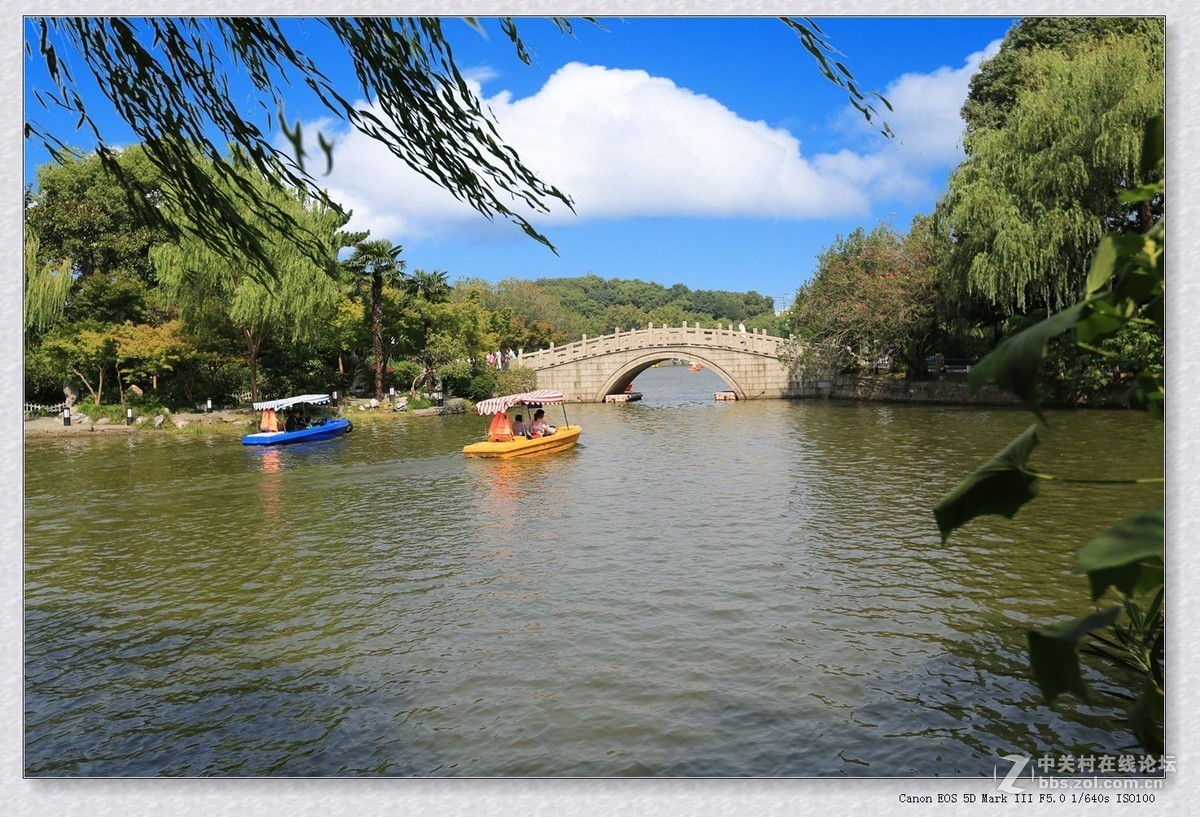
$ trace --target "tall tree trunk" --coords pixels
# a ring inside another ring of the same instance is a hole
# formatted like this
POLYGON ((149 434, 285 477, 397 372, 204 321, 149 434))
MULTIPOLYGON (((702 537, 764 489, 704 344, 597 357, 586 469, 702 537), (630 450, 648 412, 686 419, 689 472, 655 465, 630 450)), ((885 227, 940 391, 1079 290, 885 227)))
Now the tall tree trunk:
POLYGON ((1148 232, 1154 224, 1152 207, 1150 201, 1143 201, 1138 205, 1139 221, 1139 232, 1144 233, 1148 232))
POLYGON ((383 401, 383 371, 384 365, 382 345, 382 301, 383 279, 382 274, 377 271, 372 275, 372 337, 375 373, 375 400, 383 401))

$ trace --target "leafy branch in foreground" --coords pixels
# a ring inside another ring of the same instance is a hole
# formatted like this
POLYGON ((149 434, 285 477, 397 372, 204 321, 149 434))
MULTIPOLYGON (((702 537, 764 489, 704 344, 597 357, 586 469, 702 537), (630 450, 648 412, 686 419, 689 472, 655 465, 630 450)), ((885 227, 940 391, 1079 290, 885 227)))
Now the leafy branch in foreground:
MULTIPOLYGON (((142 214, 163 229, 190 231, 215 250, 239 251, 264 266, 269 238, 254 225, 265 223, 272 232, 293 231, 309 255, 319 263, 323 253, 320 237, 309 235, 285 210, 255 197, 255 177, 277 180, 280 189, 296 189, 324 207, 336 209, 307 168, 304 136, 300 122, 289 123, 284 97, 306 92, 335 117, 382 144, 408 166, 491 220, 498 215, 553 251, 550 240, 536 230, 522 212, 547 213, 555 203, 573 208, 569 195, 538 178, 502 138, 492 114, 472 90, 455 61, 440 17, 314 17, 341 44, 341 54, 323 56, 320 63, 294 45, 284 27, 308 25, 307 19, 281 25, 281 17, 64 17, 28 17, 32 35, 25 42, 26 59, 42 58, 51 86, 31 91, 43 109, 68 111, 96 144, 96 152, 142 214), (92 81, 129 127, 166 180, 161 193, 189 212, 189 225, 172 225, 163 219, 156 197, 120 167, 118 154, 81 88, 92 81), (345 59, 360 88, 353 91, 335 84, 337 55, 345 59), (246 176, 224 158, 230 144, 248 158, 255 176, 246 176), (275 125, 288 143, 282 148, 273 141, 275 125), (371 104, 361 108, 351 101, 361 93, 371 104), (242 76, 250 84, 249 94, 235 84, 242 76)), ((874 92, 863 92, 814 21, 784 18, 827 79, 848 90, 852 104, 871 122, 878 113, 867 97, 888 101, 874 92)), ((59 161, 72 155, 72 147, 35 119, 25 121, 25 138, 42 145, 59 161)), ((512 17, 498 21, 523 63, 532 60, 512 17)), ((322 133, 316 138, 327 171, 332 165, 334 144, 322 133)), ((574 34, 570 20, 554 16, 553 23, 564 36, 574 34)), ((465 21, 482 32, 478 17, 465 21)))
MULTIPOLYGON (((1072 621, 1034 629, 1028 633, 1029 654, 1035 681, 1048 702, 1067 691, 1090 700, 1079 662, 1079 645, 1090 635, 1089 651, 1141 677, 1128 715, 1135 735, 1145 750, 1159 754, 1163 747, 1164 652, 1163 577, 1164 554, 1163 509, 1148 509, 1117 523, 1087 543, 1077 554, 1076 573, 1088 575, 1093 604, 1111 590, 1120 602, 1072 621), (1145 610, 1137 600, 1154 594, 1145 610)), ((1086 349, 1135 322, 1162 328, 1164 315, 1164 223, 1161 219, 1144 232, 1106 234, 1095 253, 1083 300, 1006 340, 971 371, 969 383, 974 392, 991 382, 1017 395, 1044 424, 1038 389, 1039 373, 1051 339, 1072 331, 1077 345, 1086 349)), ((958 528, 980 515, 997 514, 1010 518, 1036 495, 1039 482, 1057 478, 1031 470, 1026 463, 1038 440, 1036 424, 963 481, 936 505, 933 512, 944 541, 958 528)), ((1163 122, 1160 116, 1146 126, 1141 170, 1143 179, 1158 179, 1121 194, 1126 203, 1162 202, 1163 122)), ((1165 394, 1161 364, 1141 370, 1135 381, 1133 400, 1161 420, 1165 394)), ((1161 477, 1130 482, 1161 482, 1161 477)))
MULTIPOLYGON (((42 107, 70 110, 97 143, 97 150, 136 203, 145 198, 121 168, 70 67, 82 64, 170 181, 169 192, 190 210, 193 232, 213 247, 235 247, 263 259, 263 236, 245 215, 248 209, 277 231, 298 228, 285 211, 256 199, 254 185, 223 158, 228 142, 241 148, 257 176, 280 180, 281 187, 298 189, 327 208, 332 206, 305 165, 300 124, 288 126, 284 96, 304 87, 334 116, 381 143, 409 166, 488 217, 508 217, 539 242, 550 245, 509 203, 518 202, 544 213, 552 200, 572 206, 565 193, 539 180, 500 138, 494 122, 456 67, 439 18, 331 17, 319 20, 340 42, 364 93, 384 114, 353 105, 347 89, 334 87, 331 68, 293 47, 276 17, 55 17, 31 19, 38 50, 49 74, 53 89, 33 91, 42 107), (247 112, 242 95, 232 90, 233 65, 245 71, 269 123, 278 121, 294 153, 274 145, 270 134, 247 112)), ((30 119, 24 133, 58 157, 70 150, 54 133, 30 119)), ((319 137, 327 168, 331 164, 333 144, 319 137)), ((310 248, 315 258, 321 256, 318 240, 310 248)), ((515 29, 510 35, 522 51, 515 29)))

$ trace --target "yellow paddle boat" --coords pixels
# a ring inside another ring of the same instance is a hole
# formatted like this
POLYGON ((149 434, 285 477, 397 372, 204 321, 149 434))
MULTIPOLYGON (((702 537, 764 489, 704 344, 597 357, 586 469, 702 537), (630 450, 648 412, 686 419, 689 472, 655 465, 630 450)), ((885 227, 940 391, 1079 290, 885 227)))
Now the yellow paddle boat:
POLYGON ((467 445, 462 449, 466 457, 496 458, 508 458, 546 453, 570 448, 576 443, 581 432, 581 426, 567 424, 564 395, 557 391, 544 389, 488 399, 477 404, 476 409, 481 416, 493 415, 485 440, 467 445), (544 405, 562 404, 564 423, 559 426, 532 427, 533 423, 526 421, 526 428, 515 429, 507 414, 508 410, 514 406, 522 406, 536 411, 544 405))

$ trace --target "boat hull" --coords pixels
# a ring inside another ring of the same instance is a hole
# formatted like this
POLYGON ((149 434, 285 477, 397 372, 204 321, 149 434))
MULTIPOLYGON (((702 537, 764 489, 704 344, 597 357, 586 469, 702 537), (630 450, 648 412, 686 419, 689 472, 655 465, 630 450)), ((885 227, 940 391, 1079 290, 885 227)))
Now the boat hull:
POLYGON ((468 457, 483 458, 510 458, 537 455, 566 449, 575 445, 581 432, 581 427, 576 425, 558 426, 556 434, 533 439, 519 437, 507 442, 495 442, 487 441, 470 444, 463 448, 464 455, 468 457))
POLYGON ((242 445, 280 445, 311 441, 316 441, 334 438, 350 431, 352 427, 350 420, 345 418, 336 418, 328 420, 323 424, 293 431, 261 432, 242 436, 242 445))

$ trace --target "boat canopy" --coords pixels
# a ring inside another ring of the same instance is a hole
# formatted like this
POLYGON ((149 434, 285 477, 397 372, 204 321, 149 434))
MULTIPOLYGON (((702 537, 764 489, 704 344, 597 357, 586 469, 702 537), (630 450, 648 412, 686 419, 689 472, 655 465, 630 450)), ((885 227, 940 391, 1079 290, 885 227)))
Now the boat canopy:
POLYGON ((507 395, 483 400, 476 405, 476 409, 479 415, 495 414, 505 412, 514 405, 521 404, 536 407, 543 405, 565 403, 565 397, 561 391, 543 389, 529 392, 507 395))
POLYGON ((265 410, 270 409, 278 411, 300 403, 318 404, 322 404, 330 402, 330 394, 307 394, 277 400, 256 402, 252 404, 255 410, 265 410))

